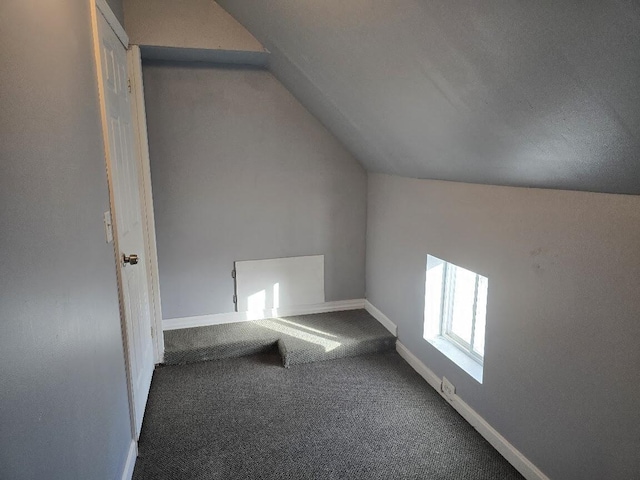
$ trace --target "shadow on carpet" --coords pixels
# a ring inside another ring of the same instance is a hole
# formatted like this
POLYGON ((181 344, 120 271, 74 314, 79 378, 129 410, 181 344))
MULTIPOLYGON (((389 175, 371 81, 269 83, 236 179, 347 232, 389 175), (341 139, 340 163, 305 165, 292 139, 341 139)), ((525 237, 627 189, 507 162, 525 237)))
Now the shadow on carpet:
POLYGON ((134 480, 228 480, 243 479, 303 480, 364 479, 368 480, 409 479, 473 480, 478 479, 522 479, 518 472, 449 405, 394 351, 302 365, 292 369, 281 369, 277 354, 266 354, 185 365, 160 367, 154 375, 139 445, 139 456, 135 465, 134 480))
POLYGON ((243 356, 271 351, 274 347, 278 349, 285 367, 294 365, 390 350, 395 348, 395 337, 389 332, 365 310, 346 311, 286 317, 168 331, 164 333, 165 341, 165 365, 175 365, 243 356))

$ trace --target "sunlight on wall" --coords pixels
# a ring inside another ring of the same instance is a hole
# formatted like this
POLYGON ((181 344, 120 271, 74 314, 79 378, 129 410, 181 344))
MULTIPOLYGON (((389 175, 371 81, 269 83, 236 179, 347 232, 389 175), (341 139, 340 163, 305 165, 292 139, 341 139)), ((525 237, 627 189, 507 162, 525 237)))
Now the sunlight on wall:
POLYGON ((277 310, 309 305, 318 305, 325 302, 324 287, 324 255, 313 255, 309 256, 257 260, 235 262, 236 306, 237 312, 254 312, 258 310, 267 310, 267 316, 277 315, 277 312, 268 312, 272 309, 277 310))
POLYGON ((266 305, 266 291, 262 290, 253 294, 248 297, 248 318, 252 320, 264 318, 264 312, 266 305))
MULTIPOLYGON (((442 283, 444 267, 444 261, 429 255, 427 266, 425 292, 425 299, 437 299, 441 298, 443 285, 442 283)), ((428 340, 438 336, 440 333, 441 301, 425 301, 424 318, 424 338, 428 340)))
POLYGON ((279 313, 278 311, 280 304, 280 285, 279 282, 272 285, 273 297, 269 300, 266 289, 259 291, 247 297, 247 318, 250 320, 255 320, 274 317, 277 317, 279 313), (267 304, 271 304, 274 308, 267 308, 267 304))
POLYGON ((280 302, 280 286, 279 282, 273 285, 273 302, 272 302, 274 310, 279 308, 280 302))

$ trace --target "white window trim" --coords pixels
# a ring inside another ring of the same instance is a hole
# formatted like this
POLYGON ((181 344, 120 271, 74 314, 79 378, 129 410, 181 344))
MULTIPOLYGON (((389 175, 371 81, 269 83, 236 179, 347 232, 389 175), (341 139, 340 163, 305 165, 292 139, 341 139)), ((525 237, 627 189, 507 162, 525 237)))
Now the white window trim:
POLYGON ((474 272, 475 278, 475 284, 473 312, 471 338, 470 342, 467 342, 454 333, 452 325, 453 321, 453 294, 455 283, 456 269, 450 267, 451 263, 445 262, 443 270, 443 285, 441 303, 440 335, 445 340, 449 341, 463 353, 481 365, 483 365, 484 358, 474 350, 474 347, 478 294, 479 279, 480 275, 474 272))
MULTIPOLYGON (((451 321, 450 317, 445 310, 451 311, 451 307, 446 305, 447 301, 452 298, 451 290, 453 282, 447 280, 447 266, 458 267, 456 265, 436 257, 429 255, 427 262, 427 280, 425 284, 425 309, 423 338, 449 359, 473 378, 481 384, 483 380, 483 368, 484 358, 473 351, 472 343, 467 344, 463 339, 456 340, 456 335, 451 332, 448 336, 446 323, 451 321), (442 276, 429 276, 429 265, 431 261, 440 262, 446 266, 442 270, 442 276), (427 308, 427 300, 433 305, 434 300, 438 305, 438 297, 435 291, 439 291, 439 304, 434 312, 431 307, 427 308), (430 290, 431 297, 427 299, 427 294, 430 290), (432 310, 430 314, 426 314, 428 310, 432 310)), ((478 301, 478 282, 481 275, 472 271, 476 276, 476 289, 474 303, 474 317, 477 313, 475 308, 478 301)), ((475 322, 471 328, 475 329, 475 322)), ((476 331, 472 331, 473 338, 476 331)))
POLYGON ((480 383, 483 383, 483 366, 453 344, 446 338, 438 335, 437 337, 426 340, 445 356, 473 378, 480 383))

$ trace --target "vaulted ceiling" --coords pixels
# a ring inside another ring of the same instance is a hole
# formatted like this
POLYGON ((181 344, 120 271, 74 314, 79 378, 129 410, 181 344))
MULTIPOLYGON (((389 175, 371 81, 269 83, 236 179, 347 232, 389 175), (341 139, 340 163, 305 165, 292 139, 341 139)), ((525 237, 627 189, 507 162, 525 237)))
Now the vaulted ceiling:
POLYGON ((536 1, 510 0, 218 0, 221 4, 271 51, 270 68, 277 77, 333 132, 370 171, 424 178, 491 184, 640 194, 640 2, 636 0, 536 1))

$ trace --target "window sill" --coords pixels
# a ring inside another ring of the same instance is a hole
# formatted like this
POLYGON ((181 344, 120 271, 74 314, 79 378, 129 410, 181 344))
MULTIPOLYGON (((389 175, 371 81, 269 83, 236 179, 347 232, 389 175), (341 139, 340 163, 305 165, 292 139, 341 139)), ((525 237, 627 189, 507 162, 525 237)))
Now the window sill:
POLYGON ((481 384, 483 380, 483 366, 461 350, 447 339, 441 336, 436 337, 427 339, 425 339, 444 355, 457 365, 473 378, 481 384))

